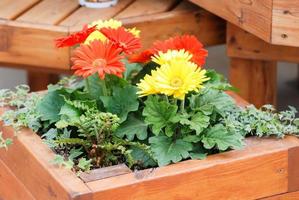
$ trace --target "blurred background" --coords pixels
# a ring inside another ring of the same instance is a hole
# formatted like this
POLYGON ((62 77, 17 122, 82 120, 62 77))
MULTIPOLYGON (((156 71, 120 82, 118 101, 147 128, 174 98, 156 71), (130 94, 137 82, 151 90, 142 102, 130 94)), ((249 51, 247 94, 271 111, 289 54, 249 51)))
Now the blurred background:
MULTIPOLYGON (((278 74, 277 78, 278 88, 278 106, 277 104, 279 110, 286 109, 288 105, 292 105, 299 109, 299 87, 298 68, 297 64, 280 62, 278 64, 278 74)), ((211 68, 223 73, 227 78, 228 74, 229 59, 226 55, 226 50, 224 45, 219 45, 217 46, 207 48, 209 52, 209 54, 206 65, 205 64, 206 68, 211 68)), ((12 88, 20 84, 27 84, 26 76, 26 72, 23 70, 11 69, 0 67, 0 89, 7 88, 12 88)))

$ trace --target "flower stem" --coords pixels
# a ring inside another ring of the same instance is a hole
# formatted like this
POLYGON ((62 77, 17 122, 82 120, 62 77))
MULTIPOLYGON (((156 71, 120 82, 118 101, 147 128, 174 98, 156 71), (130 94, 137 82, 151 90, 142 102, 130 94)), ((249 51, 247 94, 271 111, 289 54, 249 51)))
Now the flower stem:
POLYGON ((108 96, 108 92, 106 82, 107 81, 103 80, 103 85, 102 83, 103 88, 102 86, 103 94, 104 96, 108 96))
POLYGON ((183 99, 182 101, 181 99, 180 109, 181 113, 184 113, 185 111, 185 107, 184 109, 185 105, 185 99, 183 99))
POLYGON ((90 88, 90 84, 88 78, 83 79, 85 80, 85 84, 87 92, 90 93, 91 93, 90 88))

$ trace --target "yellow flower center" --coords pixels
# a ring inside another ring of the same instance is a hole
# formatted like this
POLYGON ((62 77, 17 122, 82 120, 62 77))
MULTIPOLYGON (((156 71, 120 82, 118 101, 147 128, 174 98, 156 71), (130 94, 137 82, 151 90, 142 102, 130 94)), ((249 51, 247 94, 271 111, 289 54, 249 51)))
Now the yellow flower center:
POLYGON ((105 59, 95 59, 92 64, 94 67, 105 67, 107 63, 105 59))
POLYGON ((177 88, 181 87, 183 85, 183 81, 179 78, 177 77, 173 79, 172 79, 170 83, 171 86, 177 88))

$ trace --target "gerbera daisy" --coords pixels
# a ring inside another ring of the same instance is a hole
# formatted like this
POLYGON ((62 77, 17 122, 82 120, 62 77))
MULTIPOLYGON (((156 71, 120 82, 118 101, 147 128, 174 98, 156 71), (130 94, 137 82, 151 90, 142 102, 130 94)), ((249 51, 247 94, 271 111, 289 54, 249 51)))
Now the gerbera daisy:
MULTIPOLYGON (((148 55, 147 59, 145 58, 143 53, 141 53, 139 57, 135 56, 135 61, 151 60, 150 59, 150 57, 159 52, 165 53, 169 50, 181 50, 183 49, 192 55, 191 61, 195 63, 199 66, 203 66, 205 62, 205 58, 206 58, 208 54, 207 50, 204 49, 203 46, 198 40, 195 36, 188 35, 184 35, 182 36, 178 36, 167 39, 169 40, 161 41, 156 41, 150 49, 150 51, 154 53, 152 55, 148 55)), ((147 52, 149 51, 148 49, 147 52)))
POLYGON ((182 60, 188 62, 186 61, 190 61, 192 57, 192 55, 184 50, 185 49, 180 49, 182 50, 169 50, 165 53, 160 52, 152 57, 152 61, 160 65, 166 64, 171 61, 173 60, 178 61, 182 60))
POLYGON ((131 54, 135 51, 141 48, 141 44, 140 39, 136 37, 131 33, 125 30, 125 28, 121 27, 117 29, 108 28, 104 28, 100 29, 101 33, 104 35, 111 41, 119 48, 122 49, 123 52, 127 54, 131 54))
POLYGON ((144 79, 137 85, 139 89, 138 95, 143 96, 154 94, 164 94, 168 96, 172 96, 175 98, 182 100, 185 98, 185 95, 192 91, 197 91, 203 87, 203 83, 209 79, 206 75, 206 70, 203 70, 194 63, 188 61, 180 60, 172 60, 167 63, 162 65, 157 70, 153 70, 151 76, 149 76, 144 79))
POLYGON ((85 41, 85 44, 89 44, 90 42, 94 40, 98 40, 105 41, 106 39, 106 37, 99 31, 100 29, 106 27, 104 28, 109 28, 116 29, 122 26, 122 22, 117 20, 111 19, 109 20, 101 20, 95 21, 90 24, 90 26, 96 26, 97 29, 99 29, 95 31, 91 34, 89 36, 85 41))
POLYGON ((151 49, 146 49, 148 50, 143 51, 139 54, 134 54, 129 57, 129 62, 134 63, 145 63, 149 62, 152 56, 154 55, 155 51, 151 49))
POLYGON ((120 56, 121 50, 114 45, 110 42, 102 42, 97 40, 90 42, 90 45, 81 44, 75 51, 71 59, 73 63, 72 69, 75 70, 75 75, 84 77, 85 78, 93 74, 98 73, 100 78, 103 79, 105 78, 105 74, 113 74, 122 78, 122 74, 125 70, 125 65, 121 62, 122 56, 120 56))
POLYGON ((73 46, 80 43, 84 42, 89 35, 96 30, 96 26, 93 26, 88 28, 87 25, 85 25, 82 30, 82 31, 72 34, 66 37, 59 38, 55 40, 55 44, 57 48, 73 46))

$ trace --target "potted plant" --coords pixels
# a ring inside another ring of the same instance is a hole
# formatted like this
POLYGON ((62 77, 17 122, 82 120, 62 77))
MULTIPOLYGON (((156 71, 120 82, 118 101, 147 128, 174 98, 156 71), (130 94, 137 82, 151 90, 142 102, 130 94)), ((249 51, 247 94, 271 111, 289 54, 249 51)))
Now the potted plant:
POLYGON ((85 6, 89 8, 105 8, 113 6, 117 4, 118 2, 118 0, 79 0, 79 4, 83 6, 85 6))
POLYGON ((18 86, 15 91, 1 90, 2 120, 1 129, 0 146, 4 147, 0 152, 0 180, 3 176, 21 192, 15 193, 0 183, 0 195, 4 199, 18 199, 18 195, 24 195, 29 199, 176 199, 216 199, 222 197, 226 199, 256 199, 285 193, 296 192, 299 188, 299 172, 295 164, 299 162, 299 140, 292 136, 286 136, 286 133, 299 134, 299 120, 295 117, 296 109, 292 107, 287 111, 277 112, 268 104, 260 109, 250 106, 233 93, 227 91, 235 89, 219 74, 203 68, 207 52, 195 36, 190 35, 176 36, 164 41, 156 41, 152 47, 139 53, 135 53, 141 47, 138 29, 125 29, 118 20, 96 22, 77 33, 56 40, 57 47, 76 46, 72 59, 74 73, 75 77, 65 78, 55 85, 50 85, 47 91, 39 93, 29 93, 29 88, 25 86, 18 86))

